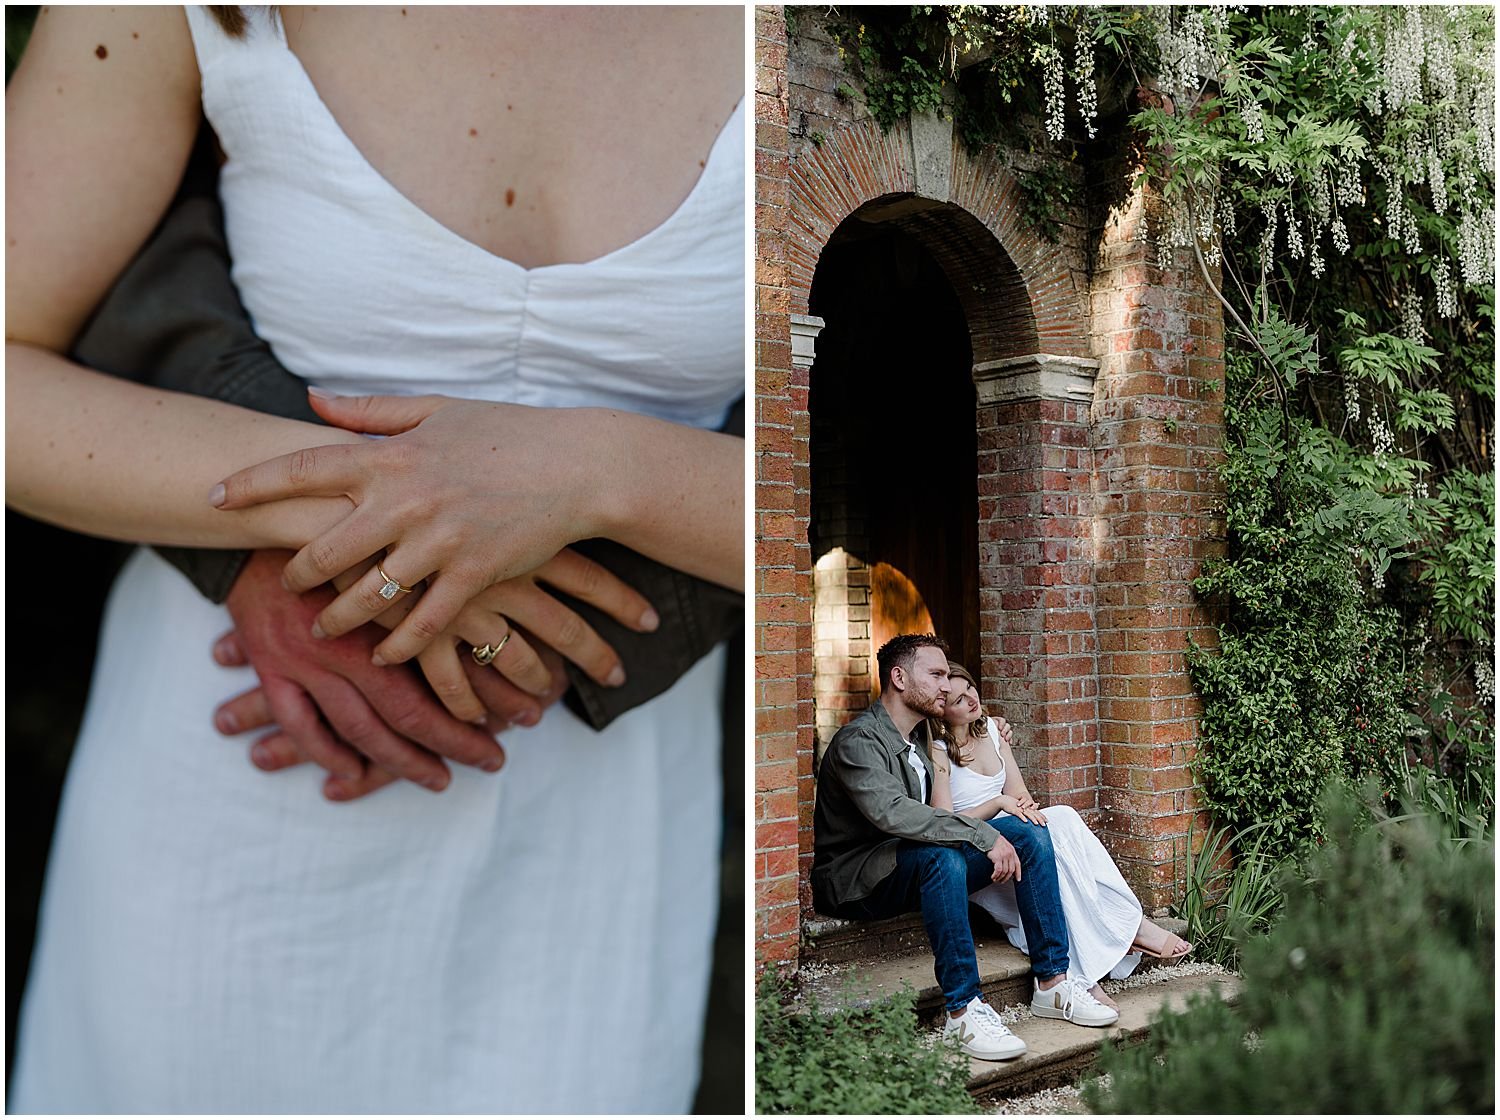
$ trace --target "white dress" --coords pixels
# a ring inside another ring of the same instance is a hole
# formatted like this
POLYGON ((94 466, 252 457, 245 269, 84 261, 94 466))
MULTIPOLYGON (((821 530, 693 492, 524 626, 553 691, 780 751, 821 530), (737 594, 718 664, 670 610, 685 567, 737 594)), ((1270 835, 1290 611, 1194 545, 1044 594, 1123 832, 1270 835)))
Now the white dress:
MULTIPOLYGON (((1056 858, 1059 892, 1068 929, 1069 976, 1083 978, 1090 986, 1107 975, 1119 979, 1130 975, 1140 962, 1141 954, 1128 952, 1144 916, 1141 905, 1124 880, 1108 853, 1073 807, 1059 805, 1042 808, 1056 858)), ((950 786, 954 811, 962 814, 1002 794, 1006 776, 996 723, 990 719, 987 739, 971 743, 975 751, 993 750, 999 765, 994 776, 956 765, 950 768, 950 786)), ((987 885, 969 897, 1005 927, 1008 940, 1024 954, 1029 951, 1012 881, 987 885)))
MULTIPOLYGON (((247 763, 248 737, 226 742, 211 727, 214 705, 253 684, 252 671, 217 668, 208 652, 229 619, 153 553, 140 550, 116 581, 107 610, 93 686, 57 826, 9 1104, 10 1111, 192 1113, 685 1112, 695 1088, 717 895, 721 651, 703 660, 669 691, 597 733, 558 705, 534 728, 507 732, 508 765, 498 776, 459 766, 442 795, 401 782, 353 804, 327 803, 312 765, 266 776, 247 763)), ((692 193, 662 226, 592 263, 525 269, 474 246, 421 212, 377 174, 340 130, 265 9, 248 6, 249 36, 230 41, 204 11, 189 11, 208 115, 228 156, 221 183, 236 282, 259 331, 287 367, 340 393, 433 392, 539 405, 608 405, 703 427, 718 426, 743 387, 743 105, 724 128, 692 193)))

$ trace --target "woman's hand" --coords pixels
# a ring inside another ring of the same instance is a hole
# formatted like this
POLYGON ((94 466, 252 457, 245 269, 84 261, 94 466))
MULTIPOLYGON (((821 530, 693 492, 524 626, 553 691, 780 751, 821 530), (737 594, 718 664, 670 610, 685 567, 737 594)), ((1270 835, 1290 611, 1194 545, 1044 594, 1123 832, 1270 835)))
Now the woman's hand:
MULTIPOLYGON (((536 647, 537 642, 572 662, 602 686, 623 685, 626 673, 617 653, 577 614, 548 591, 552 588, 600 609, 624 625, 650 632, 658 625, 657 614, 645 598, 594 561, 565 548, 534 571, 487 587, 461 609, 452 625, 418 654, 418 662, 434 692, 452 715, 473 723, 484 721, 487 709, 472 687, 462 659, 483 646, 502 647, 487 664, 517 688, 539 699, 539 709, 558 699, 553 674, 536 647)), ((396 603, 375 620, 394 630, 430 591, 419 597, 396 603)), ((335 586, 354 586, 364 577, 361 566, 339 577, 335 586)))
POLYGON ((311 402, 320 415, 342 428, 392 436, 352 446, 311 448, 262 463, 226 478, 209 497, 213 504, 228 511, 299 496, 338 495, 353 501, 355 510, 300 551, 287 568, 287 584, 296 591, 315 586, 366 557, 386 550, 377 570, 340 597, 319 619, 325 633, 341 634, 385 611, 391 597, 431 576, 429 592, 376 653, 386 664, 410 659, 449 626, 463 606, 487 586, 534 569, 572 541, 603 536, 686 572, 733 587, 743 586, 743 440, 605 409, 545 409, 428 397, 339 398, 313 392, 311 402))
MULTIPOLYGON (((376 653, 386 663, 405 662, 454 625, 464 607, 488 587, 539 568, 571 542, 598 535, 591 504, 612 474, 590 433, 594 410, 537 408, 450 399, 441 396, 338 398, 312 391, 311 401, 320 414, 341 427, 393 437, 356 446, 316 447, 261 463, 226 478, 211 500, 225 511, 297 496, 348 496, 356 510, 301 550, 285 568, 287 586, 301 592, 328 581, 369 556, 388 550, 377 565, 319 616, 323 633, 341 635, 386 611, 396 593, 386 578, 408 589, 431 576, 429 588, 376 653)), ((640 616, 620 621, 635 628, 646 629, 640 616)), ((479 640, 498 641, 502 633, 479 640)))
POLYGON ((1029 806, 1022 803, 1020 799, 1007 795, 1002 795, 999 800, 1001 810, 1019 818, 1046 828, 1047 823, 1046 819, 1034 802, 1029 806))

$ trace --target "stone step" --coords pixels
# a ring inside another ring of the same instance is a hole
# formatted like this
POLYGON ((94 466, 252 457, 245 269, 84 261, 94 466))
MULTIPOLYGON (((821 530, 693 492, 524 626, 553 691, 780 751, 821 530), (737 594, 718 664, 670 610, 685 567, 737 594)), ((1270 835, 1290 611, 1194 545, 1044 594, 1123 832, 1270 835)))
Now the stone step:
POLYGON ((803 922, 802 930, 804 949, 800 959, 816 961, 820 964, 836 965, 903 952, 926 946, 927 942, 919 914, 912 913, 885 920, 863 922, 817 916, 803 922))
MULTIPOLYGON (((931 954, 919 914, 872 922, 820 919, 803 924, 810 948, 804 953, 803 992, 818 1006, 865 1005, 895 994, 907 986, 915 992, 918 1015, 935 1014, 942 1005, 942 994, 936 984, 931 954)), ((999 926, 979 911, 971 911, 982 992, 985 1000, 996 1007, 1029 1001, 1031 993, 1030 960, 1009 944, 999 926)), ((1156 917, 1155 922, 1182 936, 1187 925, 1178 919, 1156 917)), ((1145 956, 1136 975, 1161 963, 1145 956)))
POLYGON ((1225 972, 1195 973, 1190 966, 1160 970, 1153 978, 1160 981, 1120 991, 1112 995, 1120 1008, 1120 1020, 1110 1028, 1083 1028, 1064 1021, 1032 1017, 1029 1013, 1009 1026, 1028 1046, 1026 1053, 1011 1061, 993 1062, 971 1059, 968 1089, 978 1100, 993 1103, 1075 1081, 1096 1059, 1105 1040, 1111 1037, 1138 1041, 1147 1037, 1150 1019, 1164 1006, 1179 1011, 1196 992, 1210 992, 1222 999, 1233 1000, 1239 989, 1239 978, 1225 972))
MULTIPOLYGON (((909 988, 915 993, 918 1016, 936 1015, 944 1001, 935 979, 932 956, 919 920, 915 927, 917 944, 898 950, 831 962, 818 955, 800 969, 802 993, 813 1004, 828 1010, 838 1006, 867 1006, 909 988)), ((975 929, 975 943, 983 997, 995 1007, 1030 999, 1031 979, 1029 959, 1009 944, 1002 934, 975 929)), ((856 923, 866 927, 876 923, 856 923)))

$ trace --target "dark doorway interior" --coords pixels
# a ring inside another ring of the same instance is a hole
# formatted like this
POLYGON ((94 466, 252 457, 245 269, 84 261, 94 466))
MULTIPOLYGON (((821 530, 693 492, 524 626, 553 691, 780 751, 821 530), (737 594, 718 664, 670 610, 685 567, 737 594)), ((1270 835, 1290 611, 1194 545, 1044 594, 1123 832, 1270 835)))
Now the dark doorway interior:
MULTIPOLYGON (((810 296, 810 313, 825 319, 810 380, 811 547, 815 561, 839 546, 865 565, 889 564, 916 587, 938 633, 947 640, 955 658, 978 670, 979 623, 975 401, 969 333, 961 307, 941 267, 918 239, 887 222, 868 222, 856 214, 840 225, 820 257, 810 296)), ((881 633, 882 604, 875 601, 872 639, 881 633)))

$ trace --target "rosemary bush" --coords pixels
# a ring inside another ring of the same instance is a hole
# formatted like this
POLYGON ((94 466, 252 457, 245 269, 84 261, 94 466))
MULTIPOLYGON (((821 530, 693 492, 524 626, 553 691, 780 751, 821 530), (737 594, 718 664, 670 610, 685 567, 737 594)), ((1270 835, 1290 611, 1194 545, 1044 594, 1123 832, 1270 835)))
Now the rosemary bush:
POLYGON ((909 991, 865 1008, 846 1007, 831 1011, 791 1007, 789 981, 768 967, 759 981, 756 1004, 756 1113, 767 1115, 798 1114, 965 1114, 977 1111, 966 1089, 969 1061, 950 1043, 918 1030, 913 994, 909 991))

